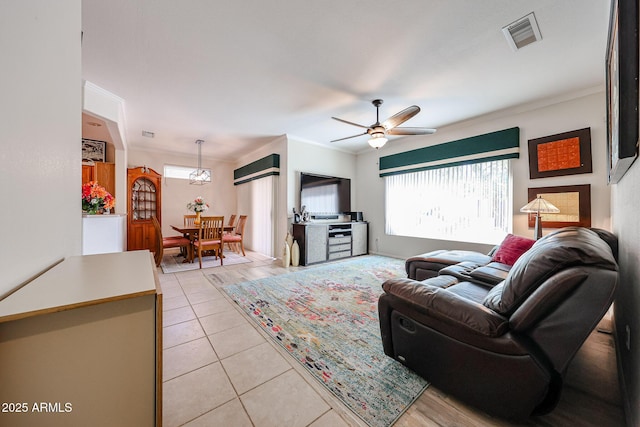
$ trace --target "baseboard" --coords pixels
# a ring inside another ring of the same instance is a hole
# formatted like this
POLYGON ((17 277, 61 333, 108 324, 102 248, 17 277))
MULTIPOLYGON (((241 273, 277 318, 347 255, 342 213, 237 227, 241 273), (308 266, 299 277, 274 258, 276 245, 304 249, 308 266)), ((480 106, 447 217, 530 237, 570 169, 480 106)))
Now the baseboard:
POLYGON ((381 256, 398 259, 402 259, 403 260, 407 258, 408 257, 401 257, 396 254, 392 254, 383 252, 369 251, 368 254, 371 255, 376 255, 381 256))
POLYGON ((612 332, 616 354, 617 373, 624 415, 625 417, 625 424, 628 426, 636 426, 640 425, 640 420, 635 420, 634 418, 633 407, 629 399, 628 387, 625 381, 625 375, 623 374, 623 370, 621 358, 621 351, 623 350, 620 346, 620 340, 618 340, 618 335, 616 326, 615 315, 613 315, 611 322, 612 332))

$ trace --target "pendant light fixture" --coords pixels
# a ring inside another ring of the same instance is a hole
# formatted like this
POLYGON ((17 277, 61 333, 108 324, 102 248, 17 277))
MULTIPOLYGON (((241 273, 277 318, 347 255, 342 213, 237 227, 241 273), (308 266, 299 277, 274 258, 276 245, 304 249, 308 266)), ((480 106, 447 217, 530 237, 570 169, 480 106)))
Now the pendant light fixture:
POLYGON ((189 174, 190 184, 201 185, 211 182, 211 178, 210 171, 203 169, 201 165, 201 145, 205 140, 197 140, 196 143, 198 146, 198 165, 196 170, 189 174))

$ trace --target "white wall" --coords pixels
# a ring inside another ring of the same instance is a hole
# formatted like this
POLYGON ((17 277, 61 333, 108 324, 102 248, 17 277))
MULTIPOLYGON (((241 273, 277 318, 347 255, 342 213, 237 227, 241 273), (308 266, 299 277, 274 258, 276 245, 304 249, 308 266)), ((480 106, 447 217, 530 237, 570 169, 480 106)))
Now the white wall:
POLYGON ((322 146, 289 139, 288 151, 289 165, 287 176, 289 183, 287 198, 287 208, 288 216, 292 216, 292 210, 295 206, 296 211, 300 212, 300 173, 304 172, 351 179, 351 210, 357 211, 357 199, 358 187, 355 182, 357 165, 356 160, 356 155, 322 146))
POLYGON ((109 147, 113 147, 113 157, 107 160, 115 163, 115 213, 119 213, 126 214, 128 206, 127 199, 127 144, 124 129, 124 100, 119 97, 92 83, 85 81, 83 85, 83 112, 99 118, 104 121, 109 138, 107 139, 95 138, 88 137, 92 139, 105 140, 111 143, 107 143, 107 154, 109 157, 109 147))
POLYGON ((640 317, 638 313, 640 306, 640 222, 637 215, 640 210, 640 159, 636 161, 618 183, 612 186, 612 218, 613 230, 619 240, 619 257, 618 261, 620 276, 614 304, 615 318, 616 346, 620 371, 618 375, 622 386, 627 426, 640 425, 640 317))
POLYGON ((0 114, 2 121, 0 128, 0 217, 2 241, 0 252, 0 295, 12 289, 61 258, 81 254, 81 82, 81 0, 54 2, 47 0, 0 1, 0 14, 3 18, 0 27, 0 49, 4 58, 0 76, 0 114))
MULTIPOLYGON (((188 180, 166 178, 162 178, 162 231, 164 236, 176 235, 169 225, 183 224, 183 215, 191 213, 187 210, 186 205, 198 196, 202 196, 210 206, 207 215, 223 215, 226 223, 230 215, 236 213, 236 193, 233 184, 233 164, 202 157, 202 167, 212 169, 212 182, 204 185, 191 185, 188 180)), ((194 149, 194 156, 183 156, 175 154, 157 151, 153 152, 149 151, 128 150, 128 168, 146 166, 164 176, 164 164, 193 167, 195 169, 197 165, 197 154, 194 149)))
MULTIPOLYGON (((527 226, 527 214, 520 213, 519 209, 527 203, 527 188, 534 187, 591 184, 592 227, 611 229, 610 208, 610 193, 606 177, 606 147, 605 94, 600 90, 595 90, 590 93, 582 94, 569 100, 561 99, 523 106, 481 117, 459 124, 439 129, 435 135, 405 138, 401 140, 391 139, 384 148, 377 151, 371 150, 360 154, 357 159, 357 179, 358 187, 356 204, 370 222, 370 251, 402 257, 406 257, 436 249, 462 249, 488 251, 492 245, 481 245, 437 240, 385 235, 384 202, 384 181, 379 176, 378 163, 379 157, 423 147, 452 141, 517 126, 520 130, 520 158, 512 160, 513 190, 513 234, 532 237, 534 231, 527 226), (530 180, 529 176, 528 155, 528 140, 587 127, 591 127, 591 143, 594 173, 530 180)), ((551 230, 545 229, 545 235, 551 230)))

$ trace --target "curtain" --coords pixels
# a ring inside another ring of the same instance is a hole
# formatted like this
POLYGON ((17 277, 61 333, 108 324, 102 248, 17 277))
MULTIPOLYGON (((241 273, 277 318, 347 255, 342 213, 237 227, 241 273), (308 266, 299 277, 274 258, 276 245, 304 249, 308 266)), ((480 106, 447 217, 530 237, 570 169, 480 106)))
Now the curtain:
POLYGON ((386 234, 492 244, 500 242, 511 229, 512 225, 511 214, 512 196, 509 160, 499 160, 488 162, 385 176, 386 234))
POLYGON ((250 249, 268 256, 275 257, 274 238, 275 231, 277 186, 278 178, 277 174, 253 180, 237 185, 238 207, 238 215, 248 215, 244 240, 245 246, 250 249))

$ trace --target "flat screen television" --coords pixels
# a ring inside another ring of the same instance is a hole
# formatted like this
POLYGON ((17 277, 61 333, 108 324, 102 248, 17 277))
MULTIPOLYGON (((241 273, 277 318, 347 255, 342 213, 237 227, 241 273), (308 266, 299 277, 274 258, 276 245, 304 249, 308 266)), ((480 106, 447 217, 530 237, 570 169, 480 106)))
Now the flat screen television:
POLYGON ((313 216, 335 215, 352 211, 351 210, 350 200, 351 196, 350 179, 305 173, 301 173, 300 197, 301 207, 305 206, 307 211, 313 216))

